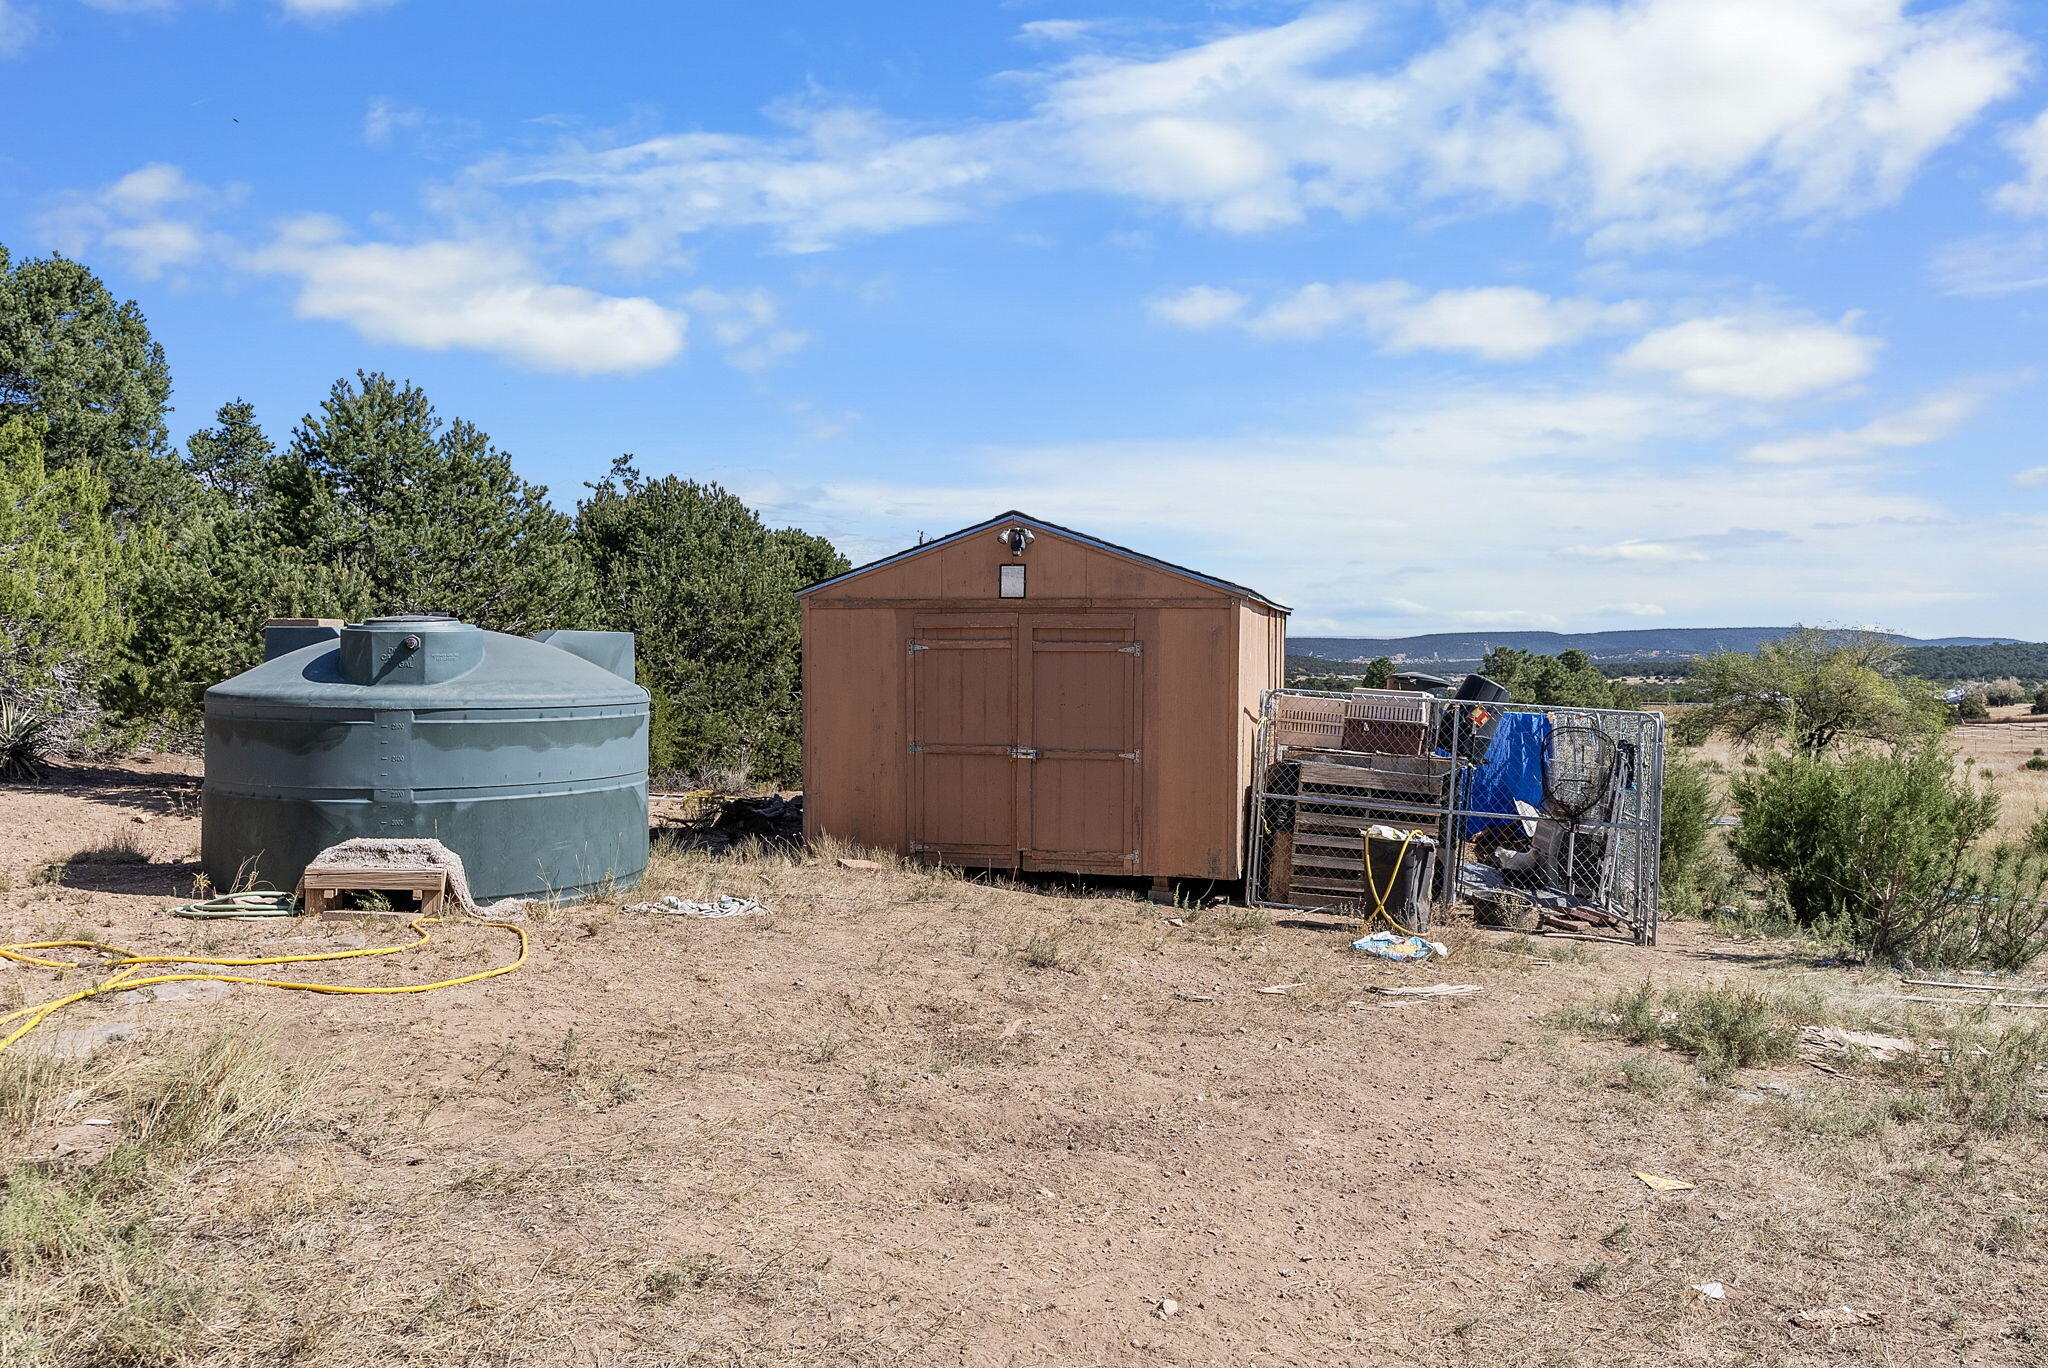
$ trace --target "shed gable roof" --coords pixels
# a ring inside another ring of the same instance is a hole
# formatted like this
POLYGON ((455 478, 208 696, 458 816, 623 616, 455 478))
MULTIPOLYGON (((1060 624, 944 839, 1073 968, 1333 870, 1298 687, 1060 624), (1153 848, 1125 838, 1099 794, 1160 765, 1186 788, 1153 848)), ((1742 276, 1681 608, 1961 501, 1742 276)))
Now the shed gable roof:
POLYGON ((839 575, 818 581, 795 591, 801 597, 957 542, 1000 526, 1013 524, 1051 533, 1095 549, 1241 597, 1287 614, 1292 609, 1250 588, 1184 567, 1011 509, 985 521, 854 568, 839 575))

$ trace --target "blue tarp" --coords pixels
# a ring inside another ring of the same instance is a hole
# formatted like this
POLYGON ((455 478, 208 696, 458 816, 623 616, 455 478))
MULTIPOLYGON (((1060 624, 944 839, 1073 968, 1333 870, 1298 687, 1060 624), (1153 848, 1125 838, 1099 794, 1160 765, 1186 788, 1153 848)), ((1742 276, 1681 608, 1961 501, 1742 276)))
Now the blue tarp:
MULTIPOLYGON (((1474 769, 1465 781, 1464 807, 1470 810, 1506 814, 1515 814, 1517 798, 1540 809, 1544 798, 1544 753, 1552 725, 1547 714, 1510 712, 1500 716, 1483 763, 1474 769)), ((1465 818, 1464 836, 1468 837, 1514 818, 1504 816, 1496 818, 1465 818)))

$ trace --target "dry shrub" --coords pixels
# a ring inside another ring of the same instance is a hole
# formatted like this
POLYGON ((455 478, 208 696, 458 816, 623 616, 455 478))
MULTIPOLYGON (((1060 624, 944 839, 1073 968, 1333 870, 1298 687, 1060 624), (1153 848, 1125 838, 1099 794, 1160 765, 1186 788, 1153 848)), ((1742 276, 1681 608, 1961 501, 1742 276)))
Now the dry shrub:
POLYGON ((1584 1009, 1568 1009, 1562 1016, 1564 1023, 1638 1044, 1659 1044, 1693 1056, 1700 1071, 1709 1078, 1724 1079, 1737 1069, 1794 1057, 1800 1027, 1823 1019, 1825 1013, 1818 997, 1725 984, 1702 988, 1682 987, 1659 989, 1647 983, 1618 992, 1584 1009))

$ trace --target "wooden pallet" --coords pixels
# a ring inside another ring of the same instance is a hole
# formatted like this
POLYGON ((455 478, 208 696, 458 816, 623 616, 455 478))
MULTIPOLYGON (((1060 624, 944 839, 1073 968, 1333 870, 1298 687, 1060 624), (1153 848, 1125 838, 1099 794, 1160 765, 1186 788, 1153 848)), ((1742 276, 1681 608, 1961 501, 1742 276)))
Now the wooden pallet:
POLYGON ((306 914, 327 917, 365 917, 406 916, 439 914, 445 905, 448 872, 443 868, 422 866, 378 866, 353 868, 327 868, 305 871, 296 888, 306 914), (416 902, 417 907, 377 911, 332 907, 333 895, 342 892, 373 892, 405 895, 416 902))

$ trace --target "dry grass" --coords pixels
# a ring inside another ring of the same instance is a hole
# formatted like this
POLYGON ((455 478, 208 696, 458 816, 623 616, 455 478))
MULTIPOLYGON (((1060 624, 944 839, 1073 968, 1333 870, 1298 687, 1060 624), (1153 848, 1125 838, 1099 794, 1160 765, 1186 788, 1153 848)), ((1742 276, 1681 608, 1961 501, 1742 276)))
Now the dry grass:
POLYGON ((157 1229, 167 1214, 188 1205, 189 1184, 199 1169, 231 1157, 245 1158, 279 1143, 299 1125, 318 1071, 280 1064, 267 1040, 224 1033, 138 1069, 101 1060, 58 1065, 22 1057, 6 1070, 7 1115, 15 1133, 74 1110, 81 1094, 112 1114, 120 1140, 97 1158, 80 1164, 17 1162, 7 1169, 0 1195, 0 1263, 11 1276, 0 1287, 0 1362, 27 1368, 171 1368, 198 1360, 210 1312, 238 1297, 232 1278, 188 1249, 173 1250, 157 1229))
MULTIPOLYGON (((0 1287, 0 1362, 42 1368, 604 1364, 611 1368, 857 1368, 957 1363, 1337 1362, 1611 1368, 1653 1362, 1845 1368, 1872 1361, 1969 1367, 2026 1359, 2025 1326, 2048 1263, 2036 1044, 1967 1020, 1897 1014, 1892 980, 1826 971, 1676 926, 1662 951, 1437 926, 1451 960, 1398 966, 1345 951, 1355 927, 1153 906, 1076 887, 1014 885, 838 849, 719 857, 664 850, 642 889, 534 918, 535 958, 518 976, 447 993, 366 999, 251 994, 193 1010, 181 1030, 221 1013, 286 1033, 252 1063, 220 1040, 164 1066, 146 1062, 164 1035, 109 1059, 12 1077, 0 1056, 0 1126, 40 1143, 91 1115, 117 1120, 121 1157, 29 1166, 16 1203, 24 1272, 0 1287), (1837 1058, 1838 1078, 1783 1057, 1777 1033, 1803 1018, 1886 1025, 1931 1047, 1897 1067, 1837 1058), (773 916, 704 921, 626 913, 618 905, 669 892, 760 897, 773 916), (1884 1327, 1809 1333, 1786 1328, 1791 1311, 1844 1302, 1892 1310, 1884 1327), (1545 1024, 1574 997, 1642 1028, 1640 1045, 1545 1024), (1478 996, 1399 1007, 1372 988, 1437 981, 1481 983, 1478 996), (1660 1197, 1629 1177, 1635 1167, 1694 1179, 1697 1192, 1660 1197), (1701 1309, 1686 1285, 1720 1279, 1736 1290, 1726 1306, 1701 1309), (333 1061, 311 1114, 297 1059, 333 1061), (840 854, 885 866, 841 871, 840 854)), ((363 970, 393 982, 482 962, 485 950, 456 936, 363 970)), ((150 944, 203 934, 142 912, 116 938, 150 944)), ((231 954, 278 928, 210 927, 231 954)))

